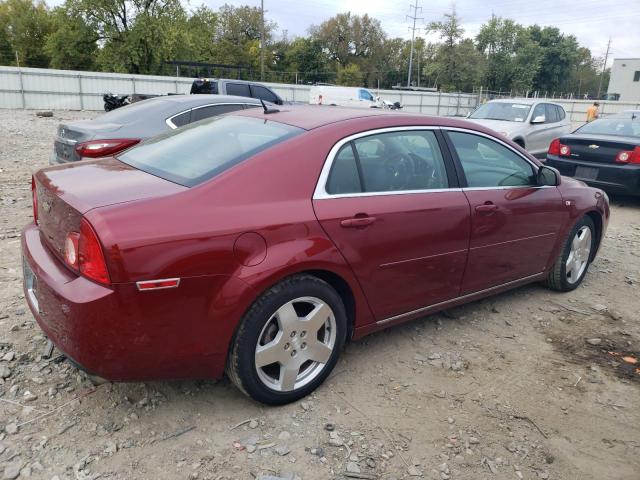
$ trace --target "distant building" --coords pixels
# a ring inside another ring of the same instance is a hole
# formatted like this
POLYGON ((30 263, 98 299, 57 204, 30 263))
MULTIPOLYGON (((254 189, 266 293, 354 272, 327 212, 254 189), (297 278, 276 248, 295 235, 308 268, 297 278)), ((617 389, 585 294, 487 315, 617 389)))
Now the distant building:
POLYGON ((614 59, 612 67, 608 89, 608 94, 620 94, 619 101, 628 102, 640 101, 640 58, 624 58, 622 59, 614 59))

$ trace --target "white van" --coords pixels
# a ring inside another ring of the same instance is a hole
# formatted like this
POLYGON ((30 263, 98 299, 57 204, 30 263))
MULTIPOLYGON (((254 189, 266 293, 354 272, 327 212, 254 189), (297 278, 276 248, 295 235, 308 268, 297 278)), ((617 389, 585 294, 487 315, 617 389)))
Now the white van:
POLYGON ((310 91, 309 104, 341 106, 363 108, 384 108, 384 104, 367 89, 358 87, 351 87, 329 86, 322 85, 318 86, 311 86, 310 91))

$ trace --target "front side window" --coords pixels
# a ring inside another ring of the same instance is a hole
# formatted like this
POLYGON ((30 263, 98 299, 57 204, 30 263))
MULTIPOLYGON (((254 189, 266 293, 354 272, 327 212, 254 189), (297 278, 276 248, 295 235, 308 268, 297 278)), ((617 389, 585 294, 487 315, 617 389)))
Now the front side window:
POLYGON ((558 116, 559 120, 563 120, 566 118, 566 114, 564 109, 560 106, 556 106, 558 116))
POLYGON ((304 131, 299 128, 272 121, 255 118, 236 116, 216 116, 166 133, 146 141, 118 156, 119 160, 138 169, 184 186, 191 187, 211 178, 258 153, 304 131))
POLYGON ((327 192, 331 194, 396 192, 441 189, 450 187, 443 158, 434 132, 416 130, 375 134, 357 139, 344 145, 335 157, 326 187, 327 192))
POLYGON ((226 86, 226 93, 229 95, 242 96, 247 97, 251 97, 250 89, 249 84, 233 83, 228 83, 226 86))
POLYGON ((474 188, 481 187, 488 187, 523 186, 536 185, 535 171, 533 166, 527 161, 513 151, 501 144, 488 138, 478 135, 459 132, 449 132, 449 136, 462 166, 467 181, 468 187, 474 188))
POLYGON ((531 119, 534 120, 537 118, 541 117, 545 117, 545 122, 549 120, 546 118, 545 105, 543 104, 539 104, 537 105, 536 105, 533 111, 531 119))
POLYGON ((359 98, 363 100, 370 101, 374 101, 374 97, 373 96, 369 91, 364 89, 360 89, 359 92, 359 98))
POLYGON ((273 103, 277 102, 278 98, 273 92, 263 86, 253 85, 251 87, 252 93, 252 97, 264 100, 273 103))
POLYGON ((545 119, 546 123, 551 123, 559 121, 558 115, 557 113, 557 109, 555 105, 547 104, 545 104, 545 119))

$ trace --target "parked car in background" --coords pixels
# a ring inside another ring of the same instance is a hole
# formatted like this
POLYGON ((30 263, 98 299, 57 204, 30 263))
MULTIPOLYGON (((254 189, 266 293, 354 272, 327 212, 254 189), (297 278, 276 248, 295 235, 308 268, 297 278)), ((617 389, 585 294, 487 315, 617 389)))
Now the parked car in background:
POLYGON ((520 145, 535 156, 544 157, 551 141, 561 135, 570 133, 572 128, 563 106, 551 102, 534 99, 503 99, 490 101, 480 106, 468 116, 469 120, 491 129, 520 145))
POLYGON ((54 149, 50 157, 50 164, 66 163, 88 158, 98 158, 114 155, 138 143, 142 140, 205 118, 241 109, 261 106, 258 100, 241 97, 218 95, 173 95, 153 98, 132 104, 89 120, 74 121, 60 124, 54 142, 54 149))
POLYGON ((229 95, 239 96, 260 99, 275 104, 280 105, 284 104, 283 100, 270 88, 259 83, 247 81, 228 79, 220 79, 200 78, 193 81, 190 92, 192 94, 206 94, 229 95))
POLYGON ((310 88, 309 95, 309 104, 316 105, 323 105, 338 106, 358 108, 385 108, 385 102, 382 101, 369 90, 361 87, 350 87, 319 85, 315 85, 310 88))
POLYGON ((547 153, 546 164, 558 169, 563 175, 571 176, 614 193, 640 195, 640 117, 632 118, 631 114, 598 119, 582 126, 570 135, 564 135, 553 141, 547 153))
POLYGON ((639 119, 640 119, 640 110, 624 110, 624 111, 614 114, 606 116, 605 118, 626 118, 634 120, 639 119))
POLYGON ((370 109, 324 108, 304 106, 267 114, 261 109, 248 109, 198 122, 146 141, 111 159, 43 168, 32 177, 34 221, 22 231, 25 299, 42 329, 64 354, 92 374, 118 381, 220 377, 224 371, 241 390, 260 402, 283 405, 309 394, 328 377, 346 340, 531 282, 543 281, 554 290, 569 291, 579 286, 598 249, 609 219, 608 199, 602 191, 562 177, 500 135, 470 122, 370 109))

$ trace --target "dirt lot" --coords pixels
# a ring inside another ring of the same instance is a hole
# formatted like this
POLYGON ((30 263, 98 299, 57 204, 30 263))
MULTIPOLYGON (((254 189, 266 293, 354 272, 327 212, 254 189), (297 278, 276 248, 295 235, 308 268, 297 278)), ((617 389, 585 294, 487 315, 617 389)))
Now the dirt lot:
POLYGON ((611 223, 599 258, 593 264, 583 286, 570 294, 557 294, 533 285, 404 325, 348 345, 331 378, 307 400, 281 408, 266 408, 244 397, 227 380, 104 385, 95 388, 56 353, 48 361, 40 356, 46 342, 25 304, 21 286, 20 228, 31 220, 30 173, 47 164, 57 123, 63 119, 84 118, 95 114, 56 111, 53 118, 37 118, 32 111, 0 111, 0 283, 0 431, 0 464, 5 478, 82 479, 209 479, 296 478, 305 480, 354 478, 391 480, 404 478, 455 479, 640 479, 640 374, 621 357, 640 354, 640 201, 613 197, 611 223))

